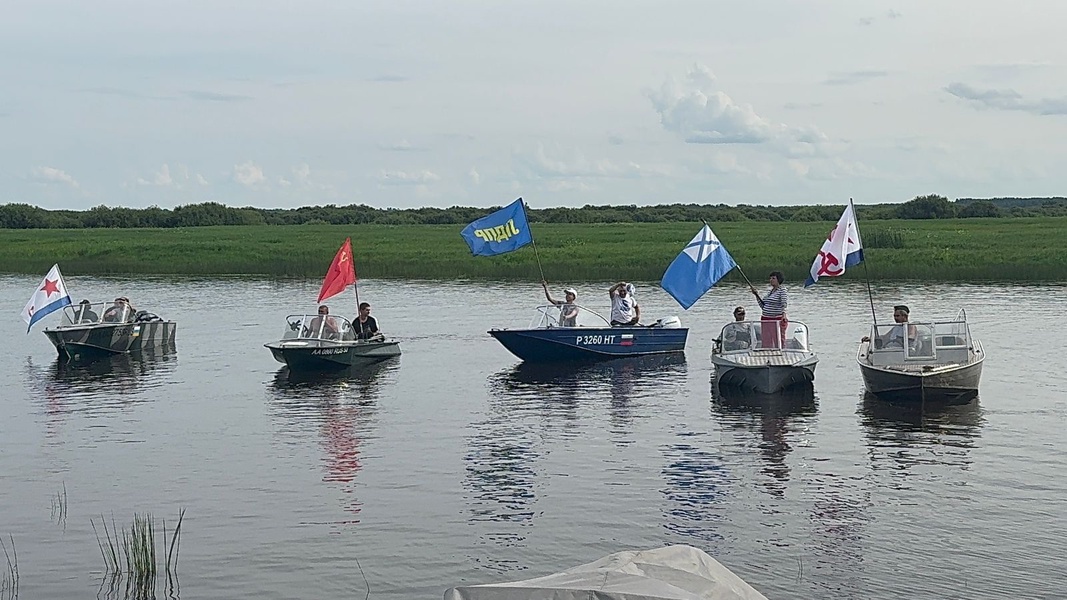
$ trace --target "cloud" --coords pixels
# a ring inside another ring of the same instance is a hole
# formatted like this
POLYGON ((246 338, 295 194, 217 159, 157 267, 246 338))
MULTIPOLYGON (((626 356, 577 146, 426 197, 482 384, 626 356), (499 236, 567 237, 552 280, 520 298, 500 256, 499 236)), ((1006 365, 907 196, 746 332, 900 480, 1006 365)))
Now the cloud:
POLYGON ((787 110, 801 110, 815 108, 819 108, 823 106, 823 103, 819 102, 787 102, 782 105, 783 108, 787 110))
POLYGON ((999 79, 1007 79, 1017 77, 1026 73, 1054 66, 1051 62, 1045 61, 1016 61, 1014 62, 1007 62, 991 63, 974 65, 974 69, 983 77, 999 79))
POLYGON ((945 91, 954 96, 967 101, 978 108, 987 109, 1019 111, 1043 116, 1052 115, 1067 115, 1067 97, 1045 98, 1034 100, 1027 100, 1018 92, 1009 88, 1000 90, 994 89, 979 89, 960 82, 956 82, 944 87, 945 91))
POLYGON ((867 26, 871 25, 875 21, 875 17, 863 17, 858 20, 859 24, 863 26, 867 26))
POLYGON ((425 185, 436 182, 440 180, 440 176, 428 170, 416 171, 398 171, 400 170, 386 171, 382 170, 378 177, 379 184, 384 185, 425 185))
POLYGON ((476 168, 472 167, 469 172, 469 177, 472 184, 478 186, 481 182, 481 176, 476 168))
MULTIPOLYGON (((191 174, 187 166, 183 164, 177 164, 173 170, 167 164, 163 164, 159 170, 153 173, 151 177, 147 178, 137 177, 136 184, 142 186, 169 187, 173 187, 177 189, 184 189, 189 183, 194 181, 200 185, 209 185, 200 173, 196 173, 195 176, 191 174)), ((124 182, 123 187, 129 185, 124 182)))
POLYGON ((897 19, 903 17, 903 13, 900 12, 894 9, 889 9, 886 14, 886 17, 890 19, 897 19))
POLYGON ((383 151, 400 152, 408 152, 425 151, 429 149, 425 147, 412 145, 407 139, 402 139, 397 142, 388 144, 378 144, 378 148, 383 151))
POLYGON ((140 185, 163 186, 170 186, 174 182, 167 164, 163 164, 160 170, 154 174, 151 180, 147 180, 143 178, 138 178, 136 182, 140 185))
POLYGON ((857 71, 835 73, 822 82, 825 85, 849 85, 861 83, 874 79, 885 77, 889 75, 888 71, 878 70, 859 70, 857 71))
POLYGON ((618 135, 613 134, 608 136, 607 141, 610 145, 618 146, 625 144, 625 139, 618 135))
POLYGON ((366 81, 384 83, 396 83, 409 81, 410 78, 406 76, 397 74, 381 74, 368 79, 366 81))
POLYGON ((31 170, 30 177, 33 181, 44 184, 60 184, 68 186, 73 189, 79 189, 80 185, 71 175, 60 169, 48 166, 39 166, 31 170))
POLYGON ((196 182, 201 185, 205 186, 209 185, 209 183, 201 174, 197 173, 196 176, 196 182))
POLYGON ((790 128, 783 124, 773 123, 757 114, 750 105, 737 103, 719 88, 715 76, 707 66, 696 64, 690 68, 682 82, 671 77, 656 91, 646 92, 659 115, 662 126, 668 131, 681 135, 687 143, 712 144, 760 144, 769 142, 788 143, 792 141, 807 142, 818 139, 826 139, 825 135, 812 127, 800 129, 790 128))
POLYGON ((184 95, 194 100, 198 100, 216 102, 238 102, 251 100, 254 98, 246 95, 225 93, 202 90, 190 90, 184 92, 184 95))
POLYGON ((235 165, 233 169, 233 180, 249 188, 254 188, 265 182, 266 178, 261 167, 250 160, 239 165, 235 165))

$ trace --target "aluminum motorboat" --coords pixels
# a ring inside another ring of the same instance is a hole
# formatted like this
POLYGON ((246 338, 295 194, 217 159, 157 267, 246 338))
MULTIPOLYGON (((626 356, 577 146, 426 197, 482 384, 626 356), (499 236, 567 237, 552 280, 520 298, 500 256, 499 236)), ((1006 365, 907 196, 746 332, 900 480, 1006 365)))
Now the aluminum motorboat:
POLYGON ((44 333, 56 348, 61 360, 89 360, 102 357, 169 347, 175 343, 176 323, 161 318, 147 311, 133 309, 127 302, 114 302, 94 303, 84 302, 80 304, 64 306, 59 326, 44 329, 44 333))
POLYGON ((325 315, 295 314, 286 317, 286 324, 282 338, 278 341, 265 344, 277 361, 285 364, 292 370, 327 370, 342 369, 376 362, 400 355, 399 341, 388 339, 379 334, 367 339, 358 339, 351 322, 340 315, 325 315))
POLYGON ((813 382, 818 358, 809 346, 807 326, 800 322, 789 321, 782 336, 777 321, 770 327, 759 321, 738 321, 727 324, 713 344, 711 359, 716 371, 716 379, 719 386, 735 387, 765 394, 778 393, 792 386, 813 382), (771 334, 763 335, 764 329, 771 334))

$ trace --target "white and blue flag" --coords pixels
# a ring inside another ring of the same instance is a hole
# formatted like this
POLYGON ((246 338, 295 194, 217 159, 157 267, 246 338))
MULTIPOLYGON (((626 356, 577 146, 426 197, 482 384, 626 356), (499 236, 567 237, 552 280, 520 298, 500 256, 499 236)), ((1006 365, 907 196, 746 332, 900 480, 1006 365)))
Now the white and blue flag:
POLYGON ((71 300, 64 283, 57 263, 51 269, 37 288, 22 312, 23 319, 28 325, 27 333, 36 322, 55 311, 72 304, 71 300))
POLYGON ((661 281, 661 287, 677 300, 685 310, 689 308, 731 270, 737 266, 734 260, 706 223, 700 231, 666 270, 661 281))

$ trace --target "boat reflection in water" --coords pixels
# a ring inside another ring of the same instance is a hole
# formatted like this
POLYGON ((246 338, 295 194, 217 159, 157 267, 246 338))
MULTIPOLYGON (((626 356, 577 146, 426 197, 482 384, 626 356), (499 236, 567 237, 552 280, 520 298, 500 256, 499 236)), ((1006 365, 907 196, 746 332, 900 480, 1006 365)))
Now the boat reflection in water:
POLYGON ((359 524, 362 503, 356 494, 356 478, 362 467, 364 441, 374 433, 376 427, 377 405, 383 386, 395 380, 399 365, 399 357, 348 370, 314 373, 289 370, 287 366, 279 369, 269 387, 269 407, 283 435, 293 444, 303 446, 307 442, 309 432, 318 434, 324 454, 322 458, 322 481, 340 489, 347 496, 341 506, 347 515, 331 524, 338 526, 359 524))
POLYGON ((880 464, 888 461, 890 470, 922 465, 948 465, 965 466, 971 463, 970 450, 975 447, 984 419, 978 397, 973 397, 963 404, 956 400, 949 402, 889 402, 867 391, 863 396, 859 411, 868 440, 869 453, 872 459, 872 468, 878 469, 880 464))
POLYGON ((712 408, 725 430, 755 433, 758 439, 759 455, 763 463, 761 473, 771 478, 761 482, 761 488, 776 497, 783 497, 791 474, 786 458, 819 409, 812 383, 795 385, 775 394, 763 394, 740 388, 718 385, 712 382, 712 408))

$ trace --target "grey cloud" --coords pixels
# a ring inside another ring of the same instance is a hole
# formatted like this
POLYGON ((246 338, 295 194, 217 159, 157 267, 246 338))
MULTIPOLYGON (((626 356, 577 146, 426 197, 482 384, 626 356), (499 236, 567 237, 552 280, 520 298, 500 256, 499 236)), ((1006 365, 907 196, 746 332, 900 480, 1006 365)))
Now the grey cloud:
POLYGON ((867 26, 871 25, 874 21, 874 17, 863 17, 858 20, 859 24, 863 26, 867 26))
POLYGON ((1011 62, 984 64, 975 65, 973 68, 984 76, 996 78, 1009 78, 1016 77, 1027 72, 1051 67, 1053 64, 1045 61, 1020 61, 1018 62, 1011 62))
POLYGON ((946 92, 981 108, 1018 111, 1039 115, 1067 115, 1067 97, 1045 98, 1034 100, 1027 100, 1018 92, 1010 88, 1001 90, 993 89, 979 89, 960 82, 954 82, 944 88, 946 92))
POLYGON ((386 144, 378 144, 378 149, 383 151, 398 152, 421 152, 428 151, 429 147, 413 145, 405 139, 403 139, 397 142, 386 144))
POLYGON ((818 108, 823 106, 823 104, 819 102, 786 102, 782 107, 787 110, 799 110, 813 108, 818 108))
POLYGON ((183 92, 187 97, 194 100, 217 102, 238 102, 252 100, 251 96, 210 91, 208 90, 190 90, 183 92))
POLYGON ((886 17, 890 19, 895 19, 900 18, 904 15, 902 13, 894 9, 889 9, 886 14, 886 17))
POLYGON ((874 79, 885 77, 889 75, 888 71, 878 70, 859 70, 855 71, 838 73, 832 75, 822 82, 825 85, 849 85, 861 83, 874 79))

